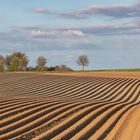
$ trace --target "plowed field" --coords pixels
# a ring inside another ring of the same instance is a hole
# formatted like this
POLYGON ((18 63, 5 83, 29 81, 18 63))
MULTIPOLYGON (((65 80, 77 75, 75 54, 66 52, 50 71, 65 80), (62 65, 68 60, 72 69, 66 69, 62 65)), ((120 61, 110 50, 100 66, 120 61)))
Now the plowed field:
POLYGON ((38 140, 88 140, 101 140, 105 139, 110 140, 140 140, 140 73, 126 73, 121 75, 114 73, 109 74, 101 73, 95 73, 91 77, 89 73, 83 77, 82 74, 77 74, 79 76, 74 76, 76 74, 62 75, 50 75, 30 73, 7 73, 3 74, 0 74, 0 140, 31 140, 29 139, 38 140))

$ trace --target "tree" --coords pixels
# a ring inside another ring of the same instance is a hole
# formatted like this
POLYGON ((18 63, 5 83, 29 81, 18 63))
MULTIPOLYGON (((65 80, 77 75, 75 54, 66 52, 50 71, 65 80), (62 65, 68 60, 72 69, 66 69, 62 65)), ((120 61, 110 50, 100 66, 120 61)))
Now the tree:
POLYGON ((84 67, 87 66, 88 66, 89 62, 89 60, 87 56, 88 55, 82 55, 78 57, 77 61, 76 61, 78 65, 82 66, 82 70, 84 70, 84 67))
POLYGON ((1 54, 0 57, 0 71, 4 71, 4 58, 1 54))
POLYGON ((25 53, 18 52, 14 52, 11 56, 11 64, 9 65, 13 65, 10 67, 14 68, 15 71, 20 70, 26 70, 27 66, 29 62, 28 58, 25 53))
POLYGON ((37 66, 42 69, 40 70, 43 71, 45 66, 47 63, 47 59, 45 57, 41 56, 37 58, 37 66))
POLYGON ((55 71, 65 72, 72 71, 73 71, 73 70, 64 64, 60 64, 62 65, 55 66, 55 71))
POLYGON ((11 56, 10 55, 6 55, 5 58, 5 65, 7 69, 10 65, 11 63, 11 56))

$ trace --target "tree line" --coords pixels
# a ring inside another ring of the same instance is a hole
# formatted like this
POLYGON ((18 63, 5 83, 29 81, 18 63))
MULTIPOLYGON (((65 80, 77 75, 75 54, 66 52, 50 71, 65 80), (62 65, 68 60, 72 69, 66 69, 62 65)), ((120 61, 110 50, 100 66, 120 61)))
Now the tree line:
MULTIPOLYGON (((28 66, 29 62, 29 59, 25 53, 19 52, 15 52, 9 55, 5 55, 7 56, 0 55, 0 69, 1 73, 3 71, 71 71, 73 70, 65 65, 60 65, 48 67, 46 66, 47 64, 47 58, 43 56, 39 56, 36 60, 36 66, 34 67, 28 66)), ((81 57, 80 55, 76 61, 77 64, 81 66, 82 66, 82 70, 84 70, 84 67, 87 66, 88 66, 89 62, 88 57, 85 55, 81 55, 81 57)))

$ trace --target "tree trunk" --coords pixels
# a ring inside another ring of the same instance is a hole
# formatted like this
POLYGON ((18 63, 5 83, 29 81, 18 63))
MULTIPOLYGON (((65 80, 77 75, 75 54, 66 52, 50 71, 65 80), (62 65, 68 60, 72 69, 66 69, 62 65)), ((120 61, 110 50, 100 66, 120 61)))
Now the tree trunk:
POLYGON ((82 69, 84 72, 84 66, 83 64, 82 69))

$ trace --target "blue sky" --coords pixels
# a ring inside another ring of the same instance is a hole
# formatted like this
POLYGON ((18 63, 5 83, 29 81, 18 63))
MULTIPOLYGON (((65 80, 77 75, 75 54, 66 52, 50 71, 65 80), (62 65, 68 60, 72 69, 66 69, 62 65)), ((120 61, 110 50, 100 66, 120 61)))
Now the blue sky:
POLYGON ((116 0, 118 1, 110 0, 73 0, 69 1, 65 0, 28 0, 23 1, 19 0, 0 0, 0 54, 5 55, 17 51, 21 51, 27 53, 30 59, 30 65, 35 65, 37 57, 41 55, 47 57, 48 61, 48 66, 53 65, 65 64, 75 69, 81 69, 76 63, 77 56, 84 54, 88 55, 90 63, 87 69, 98 69, 121 68, 127 68, 140 67, 140 54, 139 56, 140 48, 140 0, 116 0))

